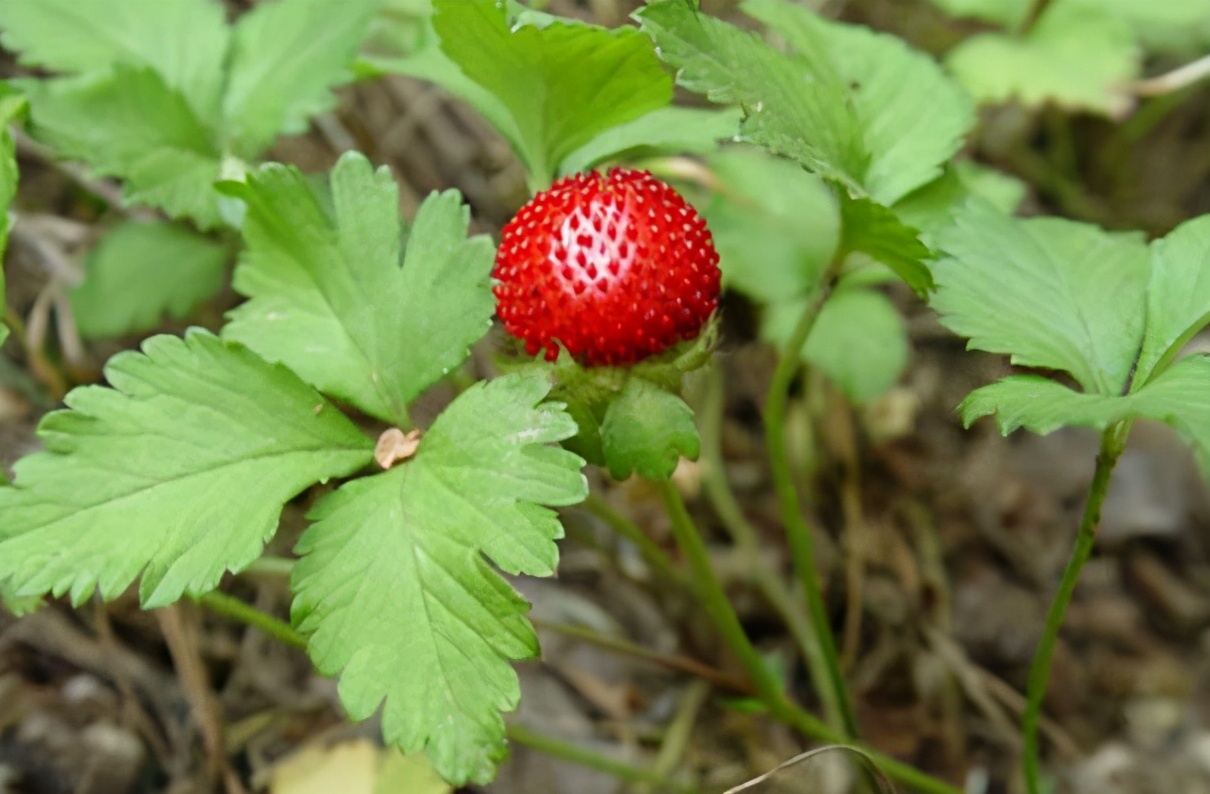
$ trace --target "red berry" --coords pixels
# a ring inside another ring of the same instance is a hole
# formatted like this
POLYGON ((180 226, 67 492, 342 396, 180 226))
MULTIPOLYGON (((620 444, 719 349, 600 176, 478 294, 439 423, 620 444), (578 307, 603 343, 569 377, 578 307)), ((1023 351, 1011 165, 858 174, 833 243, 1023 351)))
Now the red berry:
POLYGON ((498 314, 508 332, 524 341, 529 355, 544 351, 548 361, 557 358, 559 342, 584 365, 626 365, 661 352, 679 341, 696 337, 716 307, 720 285, 719 258, 704 221, 675 190, 644 171, 616 168, 606 175, 593 172, 566 177, 533 198, 504 228, 494 270, 498 314))

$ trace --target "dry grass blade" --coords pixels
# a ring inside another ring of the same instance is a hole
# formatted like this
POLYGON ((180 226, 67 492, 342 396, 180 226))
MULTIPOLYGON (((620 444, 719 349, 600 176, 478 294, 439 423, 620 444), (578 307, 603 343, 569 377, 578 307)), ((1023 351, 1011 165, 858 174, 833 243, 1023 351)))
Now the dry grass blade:
POLYGON ((821 755, 832 752, 846 752, 852 754, 875 781, 881 794, 897 794, 893 784, 869 754, 861 748, 849 745, 835 744, 813 749, 802 753, 788 760, 759 776, 727 791, 723 794, 736 794, 751 790, 760 784, 773 778, 781 772, 793 767, 809 762, 821 755))

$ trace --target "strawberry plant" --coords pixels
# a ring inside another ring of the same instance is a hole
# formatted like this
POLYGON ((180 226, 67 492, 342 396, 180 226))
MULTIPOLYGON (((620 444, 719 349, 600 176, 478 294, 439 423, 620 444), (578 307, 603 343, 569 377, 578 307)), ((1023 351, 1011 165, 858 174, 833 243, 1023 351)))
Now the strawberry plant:
MULTIPOLYGON (((156 335, 108 360, 104 385, 79 385, 39 424, 44 449, 20 459, 0 493, 0 592, 12 611, 33 610, 44 597, 115 599, 133 585, 145 609, 189 598, 304 648, 354 721, 380 713, 384 742, 427 759, 453 785, 490 782, 505 754, 520 687, 512 663, 539 653, 528 605, 506 577, 554 575, 563 528, 558 511, 590 498, 585 466, 644 479, 659 496, 680 555, 677 562, 625 519, 608 521, 671 583, 692 593, 746 676, 757 708, 811 740, 856 746, 890 777, 916 791, 952 794, 960 788, 863 743, 861 717, 838 647, 788 428, 791 398, 804 366, 818 371, 854 405, 877 400, 908 367, 910 343, 893 295, 926 303, 953 333, 1028 370, 974 390, 957 409, 965 425, 992 415, 1003 433, 1092 426, 1103 438, 1074 550, 1052 603, 1025 690, 1023 774, 1031 794, 1041 791, 1039 724, 1054 648, 1081 569, 1091 554, 1110 475, 1138 418, 1172 425, 1210 475, 1210 358, 1183 350, 1210 321, 1210 222, 1197 217, 1156 241, 1059 218, 1016 218, 1024 186, 962 155, 980 102, 1017 99, 1119 115, 1128 109, 1120 83, 1137 75, 1140 46, 1178 50, 1176 4, 1157 4, 1152 17, 1120 2, 1090 12, 1080 0, 936 4, 1013 29, 969 37, 941 64, 896 36, 826 18, 787 0, 745 0, 740 10, 780 40, 706 14, 686 0, 649 0, 625 26, 611 30, 492 0, 366 0, 337 6, 300 0, 265 2, 228 24, 218 2, 186 0, 137 13, 127 0, 97 0, 97 19, 66 0, 1 0, 0 42, 53 77, 15 79, 0 100, 0 117, 13 124, 28 106, 28 132, 57 155, 121 181, 126 201, 158 213, 121 222, 96 247, 69 307, 86 336, 119 336, 183 316, 220 285, 229 249, 239 250, 231 285, 242 298, 218 329, 156 335), (456 190, 431 193, 404 222, 394 175, 350 151, 322 176, 259 159, 279 134, 299 132, 354 72, 367 78, 394 72, 434 82, 483 114, 523 164, 532 197, 493 240, 470 233, 471 213, 456 190), (722 468, 717 369, 700 417, 686 380, 714 362, 721 285, 755 305, 760 336, 777 350, 760 418, 781 533, 791 556, 793 583, 761 557, 758 538, 722 468), (821 715, 808 710, 748 636, 673 475, 683 460, 702 456, 706 495, 805 662, 821 715), (254 567, 276 533, 284 504, 305 493, 313 500, 289 567, 290 625, 221 593, 224 576, 254 567), (506 334, 492 378, 466 378, 470 350, 487 338, 496 316, 506 334), (430 422, 417 422, 416 402, 443 381, 454 395, 430 422), (672 105, 676 85, 719 107, 672 105), (1074 41, 1074 14, 1090 13, 1089 38, 1074 41), (1155 22, 1131 34, 1128 19, 1155 22)), ((0 207, 16 194, 14 140, 0 137, 0 207)))

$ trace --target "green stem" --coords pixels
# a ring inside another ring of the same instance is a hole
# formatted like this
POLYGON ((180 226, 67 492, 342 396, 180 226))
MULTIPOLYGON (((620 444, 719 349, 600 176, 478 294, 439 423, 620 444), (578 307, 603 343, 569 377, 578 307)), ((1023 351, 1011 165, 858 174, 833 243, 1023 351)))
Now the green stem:
POLYGON ((699 790, 696 786, 672 783, 659 773, 635 767, 579 746, 563 742, 554 738, 533 732, 515 723, 507 725, 508 736, 511 741, 555 758, 606 773, 629 782, 658 784, 661 791, 676 792, 683 794, 696 794, 699 790))
MULTIPOLYGON (((693 576, 693 582, 704 608, 732 652, 739 660, 752 680, 758 696, 774 718, 790 726, 808 738, 835 744, 849 744, 846 736, 804 710, 784 693, 779 683, 747 636, 711 565, 707 549, 690 516, 679 492, 668 480, 655 483, 660 489, 675 537, 689 563, 693 576)), ((923 794, 961 794, 961 789, 932 777, 912 766, 867 748, 863 748, 889 777, 923 794)))
POLYGON ((836 266, 832 266, 824 278, 821 287, 809 302, 782 352, 772 377, 764 413, 765 435, 771 470, 780 510, 796 573, 805 594, 812 627, 823 661, 822 669, 815 666, 810 670, 822 702, 836 701, 841 717, 840 725, 846 738, 857 737, 857 725, 849 692, 841 671, 836 647, 815 566, 812 531, 802 512, 792 470, 786 438, 785 421, 791 383, 800 367, 801 350, 816 322, 834 283, 836 266))
MULTIPOLYGON (((724 386, 719 367, 712 367, 709 374, 709 382, 701 419, 701 454, 704 492, 716 511, 723 525, 747 563, 752 584, 757 588, 785 623, 810 670, 826 670, 826 660, 812 630, 809 618, 779 573, 767 564, 760 551, 759 535, 747 518, 727 478, 722 455, 721 432, 723 417, 724 386)), ((843 715, 833 687, 819 687, 818 693, 828 724, 843 725, 843 715)))
POLYGON ((1133 422, 1125 420, 1107 428, 1103 434, 1094 474, 1072 554, 1063 573, 1058 590, 1050 605, 1043 633, 1032 661, 1027 683, 1027 701, 1022 720, 1023 745, 1023 770, 1029 794, 1040 794, 1039 731, 1043 701, 1048 685, 1052 659, 1067 608, 1072 598, 1081 571, 1094 549, 1096 533, 1113 469, 1125 446, 1133 422))
POLYGON ((685 573, 676 566, 669 557, 641 528, 614 509, 600 496, 591 492, 581 505, 602 521, 616 533, 636 547, 644 561, 664 579, 683 585, 688 585, 685 573))
POLYGON ((212 591, 197 597, 198 603, 219 615, 245 624, 258 629, 286 645, 302 649, 307 648, 307 637, 287 623, 263 612, 235 597, 219 591, 212 591))

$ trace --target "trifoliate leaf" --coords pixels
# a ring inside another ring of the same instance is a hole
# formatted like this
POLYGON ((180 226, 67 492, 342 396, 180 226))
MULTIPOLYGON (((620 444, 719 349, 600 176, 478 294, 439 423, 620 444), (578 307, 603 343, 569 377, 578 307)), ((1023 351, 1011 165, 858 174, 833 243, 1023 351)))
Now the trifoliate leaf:
POLYGON ((1140 386, 1157 373, 1162 372, 1188 342, 1210 322, 1210 216, 1203 216, 1182 224, 1164 238, 1151 243, 1151 267, 1150 282, 1147 288, 1147 322, 1134 380, 1140 386))
MULTIPOLYGON (((869 289, 844 287, 840 289, 826 301, 801 352, 803 360, 820 370, 854 403, 865 404, 882 395, 896 383, 907 365, 909 350, 904 322, 894 304, 882 293, 869 289)), ((762 325, 762 335, 779 347, 785 347, 805 308, 805 301, 772 304, 767 310, 762 325)))
POLYGON ((226 248, 181 226, 162 222, 127 222, 110 230, 90 253, 85 263, 85 280, 70 295, 78 330, 84 338, 114 337, 155 328, 165 315, 183 320, 198 303, 214 295, 222 284, 227 255, 226 248))
POLYGON ((706 109, 669 106, 652 111, 630 122, 607 129, 564 158, 560 167, 560 173, 565 175, 585 171, 603 161, 624 156, 632 158, 664 152, 688 154, 707 154, 718 150, 718 141, 734 139, 738 134, 742 113, 737 108, 706 109))
POLYGON ((1014 28, 1023 22, 1029 13, 1034 0, 931 0, 934 4, 950 15, 956 17, 968 17, 998 24, 1004 27, 1014 28))
POLYGON ((805 7, 780 0, 745 0, 742 10, 763 22, 814 63, 826 59, 848 86, 866 150, 870 153, 870 161, 860 181, 874 199, 887 206, 941 175, 942 167, 960 148, 964 137, 974 124, 974 106, 970 97, 927 54, 910 48, 902 39, 857 25, 849 25, 827 20, 805 7))
POLYGON ((46 415, 38 429, 47 449, 17 461, 14 487, 0 487, 0 579, 8 578, 16 595, 67 594, 78 604, 97 590, 107 600, 116 597, 141 573, 140 596, 145 607, 163 606, 186 593, 202 593, 214 587, 226 570, 239 570, 257 558, 276 529, 281 504, 314 482, 351 473, 371 460, 372 443, 348 420, 285 368, 268 364, 246 349, 195 329, 184 338, 157 335, 143 344, 143 353, 123 352, 112 358, 104 371, 112 388, 80 387, 66 397, 68 409, 46 415))
POLYGON ((924 262, 931 253, 921 240, 918 231, 904 224, 894 211, 867 198, 852 198, 842 190, 838 192, 842 223, 841 249, 846 253, 857 252, 866 254, 889 268, 917 293, 923 295, 933 287, 933 276, 924 262))
POLYGON ((764 303, 787 300, 813 292, 837 248, 840 231, 839 212, 833 190, 793 161, 775 157, 755 148, 729 147, 709 157, 707 163, 719 185, 703 209, 720 256, 720 266, 726 285, 764 303))
POLYGON ((487 237, 466 238, 469 214, 456 190, 433 195, 424 201, 411 228, 403 258, 396 183, 387 168, 375 171, 363 155, 351 153, 342 157, 330 175, 331 198, 319 196, 298 169, 271 164, 250 175, 246 184, 224 183, 224 189, 248 204, 243 233, 249 247, 235 273, 235 289, 253 299, 234 311, 223 335, 240 340, 269 360, 281 361, 314 386, 386 421, 407 423, 407 403, 466 359, 468 347, 487 332, 494 309, 489 280, 495 249, 487 237))
POLYGON ((19 87, 28 98, 35 136, 54 146, 59 155, 85 160, 98 174, 126 179, 126 200, 132 204, 147 204, 161 208, 174 217, 187 216, 203 227, 215 226, 219 220, 213 183, 219 173, 219 156, 210 133, 198 119, 183 95, 168 87, 157 72, 119 66, 107 75, 47 80, 21 80, 19 87))
POLYGON ((605 460, 612 476, 623 480, 633 473, 650 480, 665 480, 671 476, 683 456, 695 461, 700 452, 700 439, 692 411, 681 398, 643 379, 631 377, 609 406, 600 430, 605 460))
POLYGON ((836 180, 850 191, 861 192, 869 158, 863 143, 859 121, 846 87, 827 63, 793 57, 774 50, 756 34, 742 30, 701 13, 682 0, 654 0, 637 13, 644 31, 653 37, 662 59, 678 70, 677 81, 687 89, 706 95, 712 102, 741 105, 748 115, 741 128, 743 137, 776 153, 791 157, 821 176, 836 180))
POLYGON ((1046 434, 1065 426, 1084 426, 1102 429, 1131 413, 1130 404, 1125 397, 1081 393, 1053 380, 1035 375, 1014 375, 975 390, 964 399, 958 410, 967 427, 982 416, 994 415, 1001 433, 1007 435, 1020 427, 1040 434, 1046 434))
POLYGON ((509 574, 552 575, 558 559, 554 540, 563 534, 555 513, 541 505, 569 505, 584 499, 587 489, 579 457, 551 445, 576 433, 576 424, 557 404, 540 403, 551 387, 544 376, 511 374, 469 388, 443 412, 423 438, 416 456, 387 472, 348 483, 319 503, 310 514, 316 522, 303 534, 296 551, 302 556, 293 573, 293 616, 300 629, 311 634, 308 651, 320 672, 339 675, 339 696, 352 719, 365 719, 382 706, 383 738, 407 753, 425 750, 437 771, 450 783, 487 782, 505 751, 502 711, 516 707, 520 686, 509 661, 535 656, 537 637, 524 615, 528 605, 492 567, 509 574))
POLYGON ((489 91, 510 113, 514 127, 500 130, 506 133, 514 130, 519 137, 511 142, 537 182, 549 183, 563 159, 604 130, 631 121, 672 101, 673 85, 645 37, 631 27, 610 30, 582 24, 553 23, 541 28, 526 24, 510 30, 504 8, 492 0, 435 0, 433 22, 445 54, 456 63, 464 74, 489 91))
POLYGON ((0 344, 3 344, 9 332, 3 321, 6 291, 3 262, 8 240, 9 225, 8 210, 11 203, 16 194, 19 174, 15 153, 15 143, 8 128, 9 123, 25 109, 25 99, 4 84, 0 88, 0 344))
POLYGON ((1049 5, 1022 39, 999 33, 977 34, 953 48, 945 60, 950 70, 980 102, 997 103, 1015 99, 1030 108, 1051 102, 1068 110, 1085 110, 1118 117, 1134 103, 1126 84, 1138 74, 1142 55, 1129 24, 1096 7, 1084 7, 1068 2, 1056 2, 1049 5))
POLYGON ((931 302, 948 328, 970 339, 969 347, 1010 355, 1015 364, 1069 371, 1087 392, 1114 396, 1122 391, 1142 341, 1145 310, 1144 293, 1148 277, 1147 248, 1139 235, 1110 234, 1095 227, 1056 218, 1014 219, 983 203, 971 203, 956 216, 955 223, 941 232, 938 243, 945 256, 932 266, 939 287, 931 302))
POLYGON ((316 0, 278 0, 261 3, 240 18, 235 28, 223 107, 228 135, 238 156, 253 157, 270 144, 278 133, 294 134, 305 130, 307 117, 328 110, 336 102, 329 89, 351 78, 349 68, 380 0, 344 0, 337 4, 316 0))
POLYGON ((3 0, 0 4, 0 39, 6 48, 18 53, 21 63, 70 74, 101 73, 118 64, 136 68, 149 67, 158 73, 166 85, 184 97, 198 117, 209 124, 218 121, 223 69, 229 38, 222 4, 211 0, 132 1, 124 0, 3 0))

